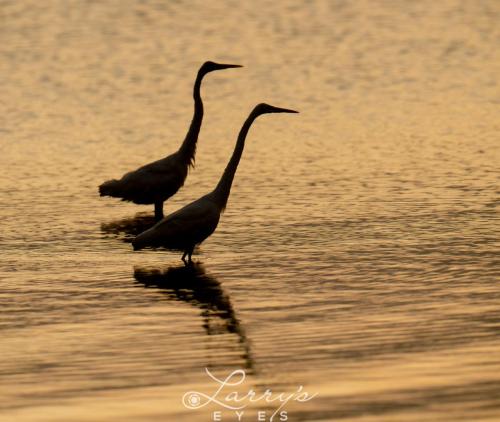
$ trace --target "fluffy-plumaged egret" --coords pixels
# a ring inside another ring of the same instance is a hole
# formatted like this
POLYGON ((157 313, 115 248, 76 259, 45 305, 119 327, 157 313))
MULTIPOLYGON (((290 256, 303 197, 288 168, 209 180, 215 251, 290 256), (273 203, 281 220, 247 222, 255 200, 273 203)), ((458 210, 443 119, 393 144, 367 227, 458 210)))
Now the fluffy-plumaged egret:
POLYGON ((186 255, 190 263, 194 247, 202 242, 214 232, 218 224, 220 216, 225 209, 236 170, 243 152, 246 136, 254 120, 260 115, 267 113, 298 113, 297 111, 276 107, 266 104, 259 104, 252 111, 244 123, 239 133, 234 151, 226 168, 219 182, 213 191, 164 218, 149 229, 137 236, 132 243, 135 251, 147 247, 164 247, 183 251, 182 261, 186 262, 186 255))
POLYGON ((163 202, 172 196, 182 187, 187 176, 189 167, 194 164, 197 141, 203 117, 203 105, 200 92, 201 82, 207 73, 218 70, 241 67, 240 65, 226 64, 221 64, 208 61, 203 64, 198 72, 194 85, 193 95, 194 99, 194 113, 190 127, 184 140, 178 151, 162 159, 148 164, 126 174, 119 180, 113 179, 102 183, 99 187, 100 196, 108 196, 120 198, 124 201, 129 201, 139 204, 155 204, 155 219, 160 220, 163 216, 163 202))

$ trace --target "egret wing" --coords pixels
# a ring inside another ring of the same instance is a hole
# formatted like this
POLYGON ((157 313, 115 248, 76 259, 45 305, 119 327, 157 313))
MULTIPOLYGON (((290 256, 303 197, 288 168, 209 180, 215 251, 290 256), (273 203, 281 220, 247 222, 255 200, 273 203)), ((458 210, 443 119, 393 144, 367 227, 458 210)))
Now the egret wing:
POLYGON ((123 193, 124 197, 135 199, 139 197, 149 198, 153 196, 165 194, 169 196, 175 193, 182 185, 186 175, 182 167, 178 165, 174 158, 170 156, 162 160, 157 161, 144 166, 134 171, 125 174, 119 182, 126 189, 123 193))
POLYGON ((219 213, 215 204, 211 201, 201 197, 200 199, 167 216, 154 227, 160 236, 181 236, 189 239, 198 237, 198 235, 207 231, 213 232, 219 220, 219 213))

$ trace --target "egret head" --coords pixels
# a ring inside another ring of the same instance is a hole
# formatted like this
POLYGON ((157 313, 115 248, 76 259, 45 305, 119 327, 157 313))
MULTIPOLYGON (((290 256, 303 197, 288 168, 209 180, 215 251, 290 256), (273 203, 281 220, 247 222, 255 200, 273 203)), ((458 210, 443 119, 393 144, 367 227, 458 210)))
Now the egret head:
POLYGON ((270 105, 268 104, 262 103, 257 105, 254 109, 253 113, 257 116, 262 114, 271 113, 298 113, 298 111, 293 110, 289 109, 281 108, 270 105))
POLYGON ((200 71, 203 74, 205 74, 213 71, 226 69, 231 68, 237 68, 242 67, 241 65, 229 64, 224 64, 216 63, 211 61, 207 61, 201 66, 200 71))

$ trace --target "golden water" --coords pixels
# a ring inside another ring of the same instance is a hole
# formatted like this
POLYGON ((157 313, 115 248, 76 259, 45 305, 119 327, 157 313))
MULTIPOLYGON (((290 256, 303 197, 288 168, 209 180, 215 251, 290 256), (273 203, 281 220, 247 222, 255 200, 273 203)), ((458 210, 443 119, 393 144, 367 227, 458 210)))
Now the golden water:
MULTIPOLYGON (((180 399, 189 390, 211 391, 213 384, 205 374, 205 366, 223 377, 239 367, 248 371, 244 389, 292 391, 300 385, 319 396, 307 403, 288 405, 289 420, 398 421, 496 420, 500 419, 499 148, 500 3, 496 1, 198 1, 20 1, 0 1, 0 304, 0 419, 7 421, 86 421, 211 420, 210 410, 187 410, 180 399), (181 268, 180 254, 162 251, 132 252, 128 233, 153 210, 97 196, 97 184, 175 151, 183 138, 192 114, 191 87, 198 67, 205 60, 243 64, 244 68, 208 74, 202 87, 206 110, 195 167, 181 191, 165 207, 168 213, 213 189, 230 155, 240 124, 258 102, 300 110, 300 115, 262 115, 251 129, 227 209, 215 234, 194 255, 201 265, 190 272, 181 268)), ((254 421, 262 403, 250 407, 243 421, 254 421)), ((236 420, 229 411, 223 420, 236 420)))

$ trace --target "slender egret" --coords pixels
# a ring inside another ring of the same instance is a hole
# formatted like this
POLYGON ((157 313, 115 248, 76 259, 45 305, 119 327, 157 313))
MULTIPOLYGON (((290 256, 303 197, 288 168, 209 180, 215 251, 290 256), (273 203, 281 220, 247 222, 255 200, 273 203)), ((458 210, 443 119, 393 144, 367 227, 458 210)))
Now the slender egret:
POLYGON ((201 243, 214 232, 218 224, 220 215, 225 209, 236 170, 243 152, 246 136, 253 122, 259 115, 267 113, 298 113, 297 111, 276 107, 266 104, 259 104, 252 111, 242 126, 231 158, 219 182, 213 191, 164 218, 153 226, 136 237, 132 243, 135 251, 148 247, 163 247, 184 251, 182 259, 186 264, 186 256, 188 256, 188 263, 192 262, 191 257, 195 246, 201 243))
POLYGON ((182 187, 187 176, 189 167, 194 165, 197 141, 203 117, 203 105, 200 92, 201 82, 207 73, 218 70, 241 67, 233 64, 221 64, 208 61, 202 65, 198 72, 194 85, 193 95, 194 99, 194 112, 191 124, 184 140, 178 151, 162 159, 145 165, 133 171, 126 173, 120 180, 113 179, 102 183, 99 187, 100 196, 108 196, 120 198, 124 201, 130 201, 137 204, 155 204, 155 219, 160 220, 163 216, 163 202, 172 196, 182 187))

